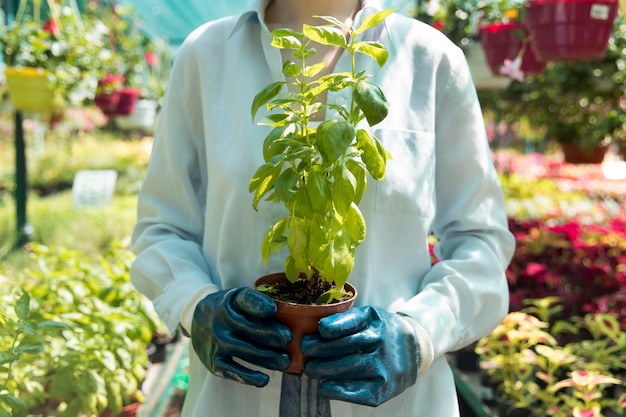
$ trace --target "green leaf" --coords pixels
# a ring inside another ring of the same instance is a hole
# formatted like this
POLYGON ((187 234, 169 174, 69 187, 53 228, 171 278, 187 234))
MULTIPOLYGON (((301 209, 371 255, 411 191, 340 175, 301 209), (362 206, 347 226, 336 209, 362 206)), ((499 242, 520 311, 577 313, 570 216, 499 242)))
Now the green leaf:
POLYGON ((333 289, 328 291, 327 291, 320 295, 316 301, 316 304, 320 305, 323 304, 328 304, 336 300, 339 301, 343 297, 344 293, 345 292, 339 289, 333 289))
POLYGON ((286 124, 288 119, 289 115, 285 114, 271 114, 262 118, 257 124, 261 125, 274 126, 281 126, 286 124))
POLYGON ((72 330, 71 326, 68 325, 64 323, 56 321, 49 320, 47 321, 39 322, 36 327, 39 329, 52 330, 72 330))
POLYGON ((293 205, 288 205, 289 210, 297 216, 305 218, 310 218, 314 215, 314 211, 309 197, 306 189, 300 188, 296 193, 294 200, 290 203, 293 205))
POLYGON ((332 279, 338 287, 342 287, 346 283, 351 272, 354 266, 354 253, 351 249, 351 241, 349 237, 342 233, 337 233, 333 240, 331 256, 324 269, 327 274, 327 279, 332 279))
POLYGON ((252 106, 251 111, 252 119, 254 119, 259 108, 266 104, 279 94, 282 89, 285 82, 275 82, 268 85, 255 96, 252 106))
POLYGON ((310 66, 308 66, 305 68, 303 73, 305 77, 310 78, 314 77, 318 74, 325 68, 326 64, 324 62, 320 62, 310 66))
POLYGON ((287 242, 291 256, 293 257, 298 267, 304 258, 305 260, 308 240, 308 227, 306 221, 303 219, 295 216, 291 216, 289 224, 289 231, 287 239, 287 242))
POLYGON ((292 61, 288 60, 284 62, 282 70, 284 75, 288 77, 292 77, 294 78, 300 74, 300 67, 292 61))
POLYGON ((301 49, 302 46, 301 35, 294 31, 290 29, 280 29, 272 32, 272 34, 274 37, 271 44, 275 47, 281 49, 294 49, 296 50, 301 49))
POLYGON ((387 9, 372 14, 367 16, 356 30, 354 36, 355 36, 365 31, 378 25, 379 24, 395 11, 395 9, 387 9))
POLYGON ((0 352, 0 365, 13 362, 14 361, 18 359, 18 356, 12 353, 4 352, 0 352))
POLYGON ((277 142, 283 135, 287 127, 285 126, 279 126, 272 129, 266 137, 264 141, 263 148, 263 154, 265 162, 269 162, 274 156, 283 152, 287 145, 286 142, 277 142))
POLYGON ((362 111, 370 126, 373 126, 381 122, 388 115, 389 105, 382 91, 377 85, 365 80, 360 80, 355 86, 352 92, 353 99, 362 111))
POLYGON ((15 348, 15 352, 19 354, 26 353, 32 354, 39 353, 44 351, 44 347, 40 344, 34 344, 20 343, 20 345, 15 348))
POLYGON ((375 60, 379 66, 379 67, 383 67, 386 62, 388 58, 388 52, 383 44, 376 42, 359 42, 354 45, 356 51, 365 55, 369 56, 375 60))
POLYGON ((362 159, 367 169, 375 180, 379 180, 383 179, 386 171, 386 165, 385 154, 380 154, 378 145, 374 142, 378 140, 372 136, 366 131, 360 128, 357 132, 357 146, 362 152, 362 159))
POLYGON ((297 267, 295 259, 291 256, 287 256, 284 263, 284 268, 287 279, 292 283, 296 282, 299 277, 300 269, 297 267))
POLYGON ((314 266, 316 266, 318 270, 323 267, 325 261, 330 255, 330 248, 328 232, 328 226, 323 215, 315 214, 311 220, 308 247, 308 253, 314 266))
POLYGON ((347 48, 347 45, 344 33, 338 27, 324 26, 310 26, 305 24, 303 27, 303 32, 306 37, 313 41, 324 45, 337 46, 343 48, 347 48))
POLYGON ((366 223, 361 211, 356 204, 352 203, 349 209, 344 216, 343 223, 344 228, 347 232, 355 245, 356 246, 360 244, 364 241, 366 234, 366 223))
POLYGON ((16 302, 15 307, 15 312, 17 316, 20 320, 26 320, 30 313, 30 295, 25 290, 21 295, 16 302))
POLYGON ((353 159, 349 159, 346 163, 346 166, 354 176, 356 180, 356 187, 354 199, 353 199, 356 204, 360 202, 364 192, 367 187, 367 172, 365 168, 362 163, 353 159))
POLYGON ((326 165, 334 164, 347 150, 353 142, 355 136, 354 127, 346 121, 330 119, 324 122, 319 125, 317 131, 317 138, 319 150, 323 158, 326 165))
POLYGON ((264 164, 258 168, 250 182, 249 188, 249 192, 253 192, 256 190, 253 200, 253 206, 255 210, 258 210, 258 203, 260 199, 272 189, 274 183, 280 174, 281 170, 281 166, 275 166, 271 164, 264 164))
POLYGON ((331 197, 330 189, 328 180, 320 172, 311 172, 308 176, 305 188, 309 197, 313 210, 317 212, 322 212, 326 211, 327 203, 331 197))
POLYGON ((293 167, 284 170, 279 176, 274 185, 274 190, 278 199, 282 201, 290 201, 293 197, 294 191, 293 191, 298 181, 298 175, 293 167))
POLYGON ((332 198, 333 204, 338 213, 342 215, 346 213, 355 199, 357 188, 357 180, 350 170, 345 165, 341 164, 336 167, 334 174, 335 174, 335 182, 332 191, 332 198))
POLYGON ((32 335, 36 334, 37 330, 36 323, 33 321, 27 320, 29 321, 19 321, 18 324, 18 328, 22 333, 26 333, 27 334, 32 335))
POLYGON ((319 16, 315 15, 314 17, 322 19, 338 27, 343 28, 347 30, 350 29, 350 26, 345 24, 345 23, 336 18, 332 16, 319 16))
POLYGON ((0 401, 8 405, 11 409, 11 417, 25 417, 28 413, 28 405, 22 399, 14 397, 14 396, 6 394, 0 394, 0 401))

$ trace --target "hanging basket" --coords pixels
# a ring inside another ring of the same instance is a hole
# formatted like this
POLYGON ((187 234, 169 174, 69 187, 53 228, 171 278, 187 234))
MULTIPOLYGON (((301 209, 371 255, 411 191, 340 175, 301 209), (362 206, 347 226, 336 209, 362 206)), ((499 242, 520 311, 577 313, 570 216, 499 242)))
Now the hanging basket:
POLYGON ((604 56, 613 28, 613 23, 617 13, 617 0, 532 0, 526 5, 525 22, 531 37, 531 47, 539 59, 545 62, 550 61, 580 61, 600 59, 604 56))
POLYGON ((133 113, 136 103, 140 96, 140 92, 141 92, 139 88, 126 87, 119 90, 119 100, 115 109, 107 114, 111 116, 127 116, 133 113))
POLYGON ((7 87, 9 92, 9 98, 15 110, 46 113, 51 113, 59 110, 64 107, 64 101, 62 95, 50 86, 48 72, 40 68, 29 67, 17 68, 10 67, 5 69, 7 87))
POLYGON ((119 86, 123 85, 125 78, 123 75, 118 75, 110 74, 98 81, 97 93, 94 98, 94 103, 103 113, 108 114, 115 112, 120 101, 121 93, 119 86))
POLYGON ((482 24, 479 32, 481 41, 490 70, 495 75, 500 75, 500 69, 504 63, 505 59, 513 61, 524 47, 520 69, 526 74, 537 74, 541 73, 545 70, 546 64, 538 60, 532 49, 525 46, 523 39, 528 37, 527 32, 520 22, 499 23, 482 24))

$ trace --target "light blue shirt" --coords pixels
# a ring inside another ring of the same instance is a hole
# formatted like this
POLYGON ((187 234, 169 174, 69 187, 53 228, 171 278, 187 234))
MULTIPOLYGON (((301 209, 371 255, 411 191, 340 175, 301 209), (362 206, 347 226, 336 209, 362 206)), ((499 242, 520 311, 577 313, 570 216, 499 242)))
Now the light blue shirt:
MULTIPOLYGON (((471 75, 462 51, 432 27, 395 13, 382 24, 364 34, 386 45, 391 57, 382 69, 365 57, 356 65, 372 73, 390 102, 390 113, 373 131, 392 155, 384 181, 371 180, 360 206, 367 223, 367 239, 357 250, 356 264, 349 281, 359 289, 356 305, 377 305, 412 317, 422 353, 422 365, 416 384, 397 397, 376 408, 331 401, 334 417, 399 416, 452 417, 458 414, 453 376, 443 354, 460 348, 491 332, 508 311, 508 290, 504 272, 514 250, 514 240, 508 229, 502 194, 489 149, 483 121, 471 75), (440 261, 432 266, 427 241, 432 232, 441 239, 435 250, 440 261)), ((267 0, 259 0, 249 12, 205 24, 190 35, 177 54, 157 126, 151 162, 139 196, 138 221, 131 246, 138 255, 130 273, 135 286, 153 300, 156 310, 172 330, 180 321, 188 330, 194 307, 209 291, 251 285, 259 276, 282 271, 283 257, 275 255, 265 267, 262 263, 260 245, 268 226, 283 214, 280 206, 262 202, 258 213, 253 210, 247 184, 262 160, 262 143, 268 129, 251 121, 250 108, 255 94, 272 81, 283 79, 280 51, 270 46, 271 35, 263 22, 267 0)), ((184 416, 278 416, 281 373, 263 370, 271 376, 269 385, 260 389, 219 378, 208 373, 192 351, 190 382, 184 416)), ((356 21, 380 7, 376 1, 364 0, 356 21)), ((344 93, 329 93, 328 101, 340 104, 348 100, 344 93)), ((341 55, 335 70, 350 71, 347 55, 341 55)))

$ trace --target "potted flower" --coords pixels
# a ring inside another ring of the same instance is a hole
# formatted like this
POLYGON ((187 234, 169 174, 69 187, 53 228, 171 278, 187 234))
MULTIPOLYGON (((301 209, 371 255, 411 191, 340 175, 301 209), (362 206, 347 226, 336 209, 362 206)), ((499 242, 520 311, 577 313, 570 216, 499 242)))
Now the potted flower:
POLYGON ((17 110, 44 112, 54 112, 68 103, 76 104, 91 96, 101 67, 108 58, 104 41, 104 33, 94 20, 89 19, 83 20, 71 6, 51 2, 49 19, 43 22, 40 17, 40 2, 32 2, 32 17, 26 14, 27 6, 31 4, 29 0, 22 0, 16 20, 7 25, 0 34, 0 44, 7 67, 6 72, 10 100, 17 110))
POLYGON ((613 23, 617 15, 618 0, 530 0, 526 6, 525 15, 525 21, 531 37, 531 46, 537 56, 543 61, 557 61, 588 60, 601 59, 605 53, 613 28, 613 23))
POLYGON ((293 341, 288 349, 294 359, 289 372, 300 373, 304 359, 295 357, 299 352, 299 338, 304 334, 316 331, 319 318, 329 313, 319 313, 327 307, 332 313, 348 309, 357 291, 347 283, 354 264, 355 250, 365 237, 365 222, 358 205, 367 184, 367 172, 376 180, 382 179, 385 173, 387 153, 367 128, 385 119, 388 111, 388 104, 381 89, 369 80, 370 75, 353 67, 351 73, 333 73, 315 78, 324 67, 323 63, 307 66, 305 59, 315 54, 310 42, 341 47, 353 59, 360 52, 372 58, 381 66, 385 64, 388 55, 384 46, 378 43, 356 40, 358 35, 382 22, 393 10, 385 10, 367 17, 357 29, 330 17, 322 17, 331 25, 313 27, 305 25, 301 33, 288 29, 274 30, 272 46, 291 51, 295 61, 287 61, 282 68, 287 80, 272 83, 258 93, 253 102, 251 111, 253 119, 264 105, 271 112, 258 123, 272 127, 264 142, 264 164, 258 168, 250 182, 249 191, 254 194, 253 206, 256 211, 262 198, 283 205, 288 213, 271 225, 262 242, 262 256, 265 263, 273 254, 286 247, 288 253, 284 265, 284 272, 263 277, 256 282, 257 288, 276 298, 290 287, 305 295, 304 299, 289 297, 277 302, 279 309, 277 319, 286 321, 295 312, 313 310, 305 330, 292 329, 293 341), (337 91, 344 89, 351 91, 351 102, 344 106, 321 102, 319 96, 330 90, 337 91), (317 124, 314 120, 325 111, 335 111, 336 117, 317 124))

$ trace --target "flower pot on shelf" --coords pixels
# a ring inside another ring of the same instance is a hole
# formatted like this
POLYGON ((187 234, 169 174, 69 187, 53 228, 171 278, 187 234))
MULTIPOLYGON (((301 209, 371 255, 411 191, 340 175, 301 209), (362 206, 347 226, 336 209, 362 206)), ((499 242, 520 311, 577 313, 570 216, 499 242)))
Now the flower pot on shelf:
POLYGON ((5 71, 7 87, 9 92, 9 98, 15 110, 46 113, 52 113, 64 107, 64 101, 62 95, 50 86, 48 72, 40 68, 30 67, 17 68, 9 67, 5 71))
POLYGON ((116 107, 112 111, 104 113, 110 116, 127 116, 133 113, 136 104, 139 98, 140 94, 140 88, 125 87, 119 90, 119 100, 116 107))
POLYGON ((531 47, 539 59, 543 61, 579 61, 599 59, 603 57, 613 30, 613 23, 617 13, 617 0, 531 0, 526 4, 525 23, 530 35, 531 47))
POLYGON ((108 114, 115 112, 119 103, 121 92, 120 86, 124 83, 125 79, 124 75, 118 74, 107 74, 105 77, 98 81, 97 92, 94 98, 94 104, 101 109, 103 113, 108 114))
POLYGON ((494 75, 501 75, 500 70, 505 60, 509 60, 513 61, 525 47, 522 56, 520 69, 526 74, 538 74, 543 72, 547 64, 538 60, 532 49, 524 45, 525 39, 528 35, 526 30, 522 24, 518 22, 509 22, 507 23, 493 23, 485 24, 480 27, 480 35, 481 41, 489 67, 494 75))
POLYGON ((142 99, 137 101, 131 114, 127 116, 117 116, 115 119, 115 123, 119 128, 127 130, 138 129, 151 131, 154 127, 156 116, 157 104, 155 101, 142 99))
POLYGON ((578 164, 597 164, 602 163, 610 147, 605 145, 600 145, 593 147, 583 147, 580 145, 573 143, 565 143, 561 145, 564 157, 564 161, 567 163, 578 164))
MULTIPOLYGON (((318 321, 322 318, 337 313, 344 312, 351 308, 357 295, 356 289, 350 284, 346 282, 345 287, 347 291, 352 293, 352 297, 347 300, 336 303, 319 305, 311 304, 297 304, 297 303, 274 300, 277 306, 276 320, 288 326, 292 332, 293 337, 292 342, 288 345, 287 350, 292 359, 292 363, 287 370, 287 373, 302 374, 305 358, 300 351, 300 341, 304 335, 317 333, 318 329, 318 321)), ((255 288, 262 284, 273 286, 288 281, 284 273, 276 273, 261 277, 255 283, 255 288)))
POLYGON ((96 94, 94 98, 94 103, 103 113, 108 114, 114 112, 118 106, 121 94, 120 95, 120 90, 115 90, 109 93, 96 94))

